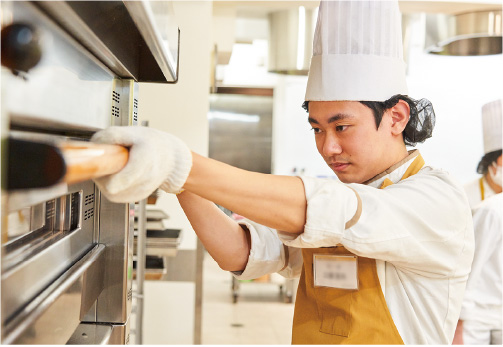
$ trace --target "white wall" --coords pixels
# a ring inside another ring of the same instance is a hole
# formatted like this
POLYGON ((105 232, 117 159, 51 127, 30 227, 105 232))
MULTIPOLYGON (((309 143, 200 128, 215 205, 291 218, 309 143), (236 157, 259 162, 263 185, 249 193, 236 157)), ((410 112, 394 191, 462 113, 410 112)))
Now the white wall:
POLYGON ((416 56, 414 60, 410 62, 410 72, 408 80, 409 90, 409 95, 415 98, 427 98, 432 102, 437 117, 437 121, 432 138, 417 146, 421 151, 427 162, 432 166, 444 168, 456 177, 463 184, 477 177, 476 168, 478 163, 483 155, 483 145, 481 111, 482 105, 495 99, 503 97, 503 55, 467 57, 450 57, 421 54, 416 56))
POLYGON ((305 110, 301 107, 304 99, 307 81, 307 76, 279 76, 277 84, 274 90, 273 129, 272 170, 273 174, 287 175, 292 175, 294 167, 298 175, 304 169, 304 174, 310 176, 321 176, 335 177, 335 175, 327 165, 317 151, 314 139, 314 135, 308 122, 308 115, 305 110))

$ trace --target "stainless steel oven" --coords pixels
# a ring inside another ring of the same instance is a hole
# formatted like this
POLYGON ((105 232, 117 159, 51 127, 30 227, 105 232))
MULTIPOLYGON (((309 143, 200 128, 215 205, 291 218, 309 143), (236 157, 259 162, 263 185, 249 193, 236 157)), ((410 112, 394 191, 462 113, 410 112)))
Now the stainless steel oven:
POLYGON ((151 5, 146 2, 107 1, 93 2, 47 2, 1 1, 2 48, 1 93, 2 209, 1 252, 1 343, 6 344, 104 344, 127 344, 129 340, 129 323, 131 314, 133 259, 134 203, 122 204, 112 203, 105 198, 89 177, 69 183, 65 178, 69 171, 68 158, 62 148, 71 143, 87 147, 92 133, 112 125, 137 125, 139 116, 138 99, 138 82, 173 83, 177 81, 179 34, 172 11, 163 13, 171 22, 160 31, 152 6, 168 6, 169 2, 151 5))

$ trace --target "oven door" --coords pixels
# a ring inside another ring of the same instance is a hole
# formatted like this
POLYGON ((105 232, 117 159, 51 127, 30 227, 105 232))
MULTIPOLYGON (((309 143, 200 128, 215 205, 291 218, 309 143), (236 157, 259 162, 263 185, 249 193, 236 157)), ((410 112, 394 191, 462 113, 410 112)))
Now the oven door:
MULTIPOLYGON (((108 326, 113 332, 110 342, 125 343, 128 339, 132 294, 134 203, 114 204, 102 196, 92 180, 69 184, 62 182, 49 187, 8 190, 8 158, 13 155, 9 150, 7 139, 12 137, 49 143, 71 141, 88 141, 94 132, 112 125, 136 125, 138 120, 138 83, 131 79, 121 79, 43 12, 37 3, 23 2, 1 2, 2 30, 8 24, 19 24, 24 28, 29 27, 40 39, 41 58, 37 65, 24 72, 2 66, 2 101, 1 105, 2 185, 1 280, 1 342, 28 344, 65 344, 84 322, 91 325, 108 326)), ((21 173, 29 177, 36 177, 43 172, 32 170, 21 173)))

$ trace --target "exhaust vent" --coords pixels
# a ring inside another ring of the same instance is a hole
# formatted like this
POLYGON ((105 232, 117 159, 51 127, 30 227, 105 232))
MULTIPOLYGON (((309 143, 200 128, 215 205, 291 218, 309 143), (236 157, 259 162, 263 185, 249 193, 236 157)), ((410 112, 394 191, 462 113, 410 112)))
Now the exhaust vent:
POLYGON ((426 27, 425 48, 428 53, 442 55, 465 56, 472 56, 502 54, 502 12, 500 8, 499 10, 471 12, 453 15, 437 14, 430 14, 426 16, 426 27))
POLYGON ((303 6, 299 6, 298 8, 273 12, 269 14, 269 41, 268 70, 275 73, 301 75, 307 75, 309 70, 312 53, 312 43, 316 22, 318 8, 308 9, 303 6))

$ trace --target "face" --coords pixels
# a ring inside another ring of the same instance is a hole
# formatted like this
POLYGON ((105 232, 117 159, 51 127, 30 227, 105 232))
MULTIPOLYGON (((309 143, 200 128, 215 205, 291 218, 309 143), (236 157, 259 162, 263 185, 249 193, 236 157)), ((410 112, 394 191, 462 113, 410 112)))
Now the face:
POLYGON ((496 165, 502 167, 503 163, 502 156, 501 154, 496 161, 496 165))
POLYGON ((386 112, 383 118, 380 127, 376 129, 374 117, 371 109, 356 101, 310 101, 309 106, 309 122, 313 129, 317 148, 325 161, 343 183, 363 183, 392 166, 387 159, 391 144, 389 133, 390 118, 386 112))
POLYGON ((502 156, 501 154, 497 159, 497 160, 490 164, 488 168, 492 173, 492 174, 496 174, 497 168, 498 167, 500 167, 501 168, 503 163, 502 156))

